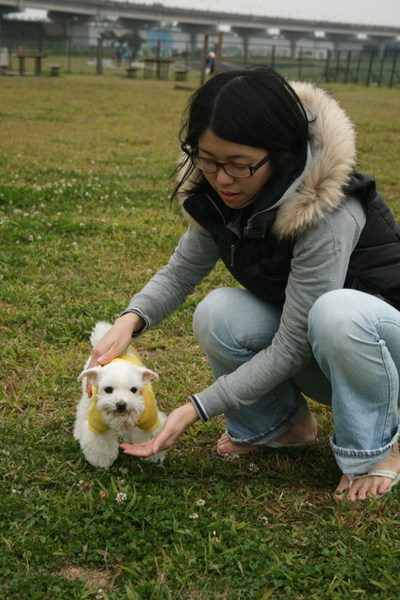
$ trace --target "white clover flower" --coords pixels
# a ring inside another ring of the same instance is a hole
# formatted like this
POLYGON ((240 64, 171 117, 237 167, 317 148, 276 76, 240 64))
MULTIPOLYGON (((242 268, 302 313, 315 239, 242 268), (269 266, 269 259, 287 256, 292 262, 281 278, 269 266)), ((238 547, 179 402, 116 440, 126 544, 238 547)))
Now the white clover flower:
POLYGON ((217 535, 217 532, 215 531, 214 530, 210 539, 211 543, 215 544, 220 542, 220 540, 217 535))
POLYGON ((200 507, 200 506, 204 506, 205 504, 205 500, 200 498, 201 499, 197 500, 196 505, 200 507))
POLYGON ((199 517, 200 516, 196 513, 193 513, 189 515, 189 518, 192 519, 198 519, 199 517))
POLYGON ((252 472, 257 473, 260 469, 260 467, 254 463, 250 462, 252 463, 249 463, 249 470, 252 472))
POLYGON ((124 492, 118 492, 116 496, 116 502, 118 503, 122 503, 126 501, 127 499, 127 494, 124 492))

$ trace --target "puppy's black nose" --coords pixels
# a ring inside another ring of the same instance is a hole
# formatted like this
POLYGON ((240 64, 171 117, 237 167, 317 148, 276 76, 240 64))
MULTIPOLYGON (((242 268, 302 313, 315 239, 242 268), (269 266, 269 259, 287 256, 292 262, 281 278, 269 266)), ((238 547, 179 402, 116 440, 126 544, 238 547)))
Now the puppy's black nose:
POLYGON ((118 412, 122 412, 121 413, 125 411, 127 407, 127 403, 123 401, 120 401, 116 403, 116 408, 118 412))

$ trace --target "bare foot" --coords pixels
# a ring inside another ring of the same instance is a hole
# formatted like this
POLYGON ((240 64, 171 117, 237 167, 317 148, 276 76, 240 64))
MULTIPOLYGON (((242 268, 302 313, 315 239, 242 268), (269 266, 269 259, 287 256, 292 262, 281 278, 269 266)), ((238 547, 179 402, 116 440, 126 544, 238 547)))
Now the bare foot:
MULTIPOLYGON (((379 496, 388 491, 392 484, 392 480, 388 477, 376 476, 369 476, 351 481, 345 473, 341 479, 338 486, 335 491, 335 499, 340 500, 346 498, 352 502, 365 500, 369 496, 379 496)), ((397 443, 392 448, 392 452, 370 470, 372 471, 383 470, 392 471, 396 473, 400 473, 400 455, 397 443)))
MULTIPOLYGON (((285 445, 306 443, 315 441, 317 434, 317 422, 311 412, 304 417, 300 419, 294 424, 288 422, 288 429, 284 434, 274 441, 280 444, 285 445)), ((259 450, 264 447, 261 445, 244 445, 235 443, 231 441, 225 432, 218 441, 217 444, 217 451, 221 454, 237 454, 246 453, 259 450)))
POLYGON ((263 446, 248 445, 244 445, 233 443, 225 432, 218 441, 217 444, 217 452, 221 454, 239 454, 246 453, 259 450, 263 446))

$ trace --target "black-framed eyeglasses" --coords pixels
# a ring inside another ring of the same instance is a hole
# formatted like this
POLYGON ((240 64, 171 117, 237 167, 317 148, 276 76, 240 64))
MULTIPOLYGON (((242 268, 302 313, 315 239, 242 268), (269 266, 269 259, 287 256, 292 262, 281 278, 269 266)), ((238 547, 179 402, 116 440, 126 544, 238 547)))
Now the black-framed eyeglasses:
POLYGON ((229 176, 237 178, 244 178, 253 176, 256 171, 263 165, 271 159, 270 155, 267 156, 254 166, 247 165, 236 163, 223 163, 201 157, 196 155, 190 157, 193 165, 201 171, 207 173, 216 173, 219 168, 222 168, 229 176))

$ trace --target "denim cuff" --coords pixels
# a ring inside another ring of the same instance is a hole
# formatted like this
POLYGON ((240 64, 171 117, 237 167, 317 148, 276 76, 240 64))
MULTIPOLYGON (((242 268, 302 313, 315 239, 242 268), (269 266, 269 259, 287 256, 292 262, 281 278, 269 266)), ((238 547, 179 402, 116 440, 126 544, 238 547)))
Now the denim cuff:
POLYGON ((264 446, 275 440, 288 431, 288 422, 295 423, 306 415, 309 411, 307 403, 303 396, 299 393, 297 397, 297 403, 293 406, 293 410, 289 412, 274 425, 265 431, 260 431, 255 435, 249 437, 245 436, 242 428, 238 429, 237 423, 235 423, 234 412, 225 415, 227 428, 227 432, 229 439, 235 443, 240 444, 259 446, 264 446))
POLYGON ((334 454, 337 463, 342 472, 346 474, 366 474, 376 465, 389 454, 393 446, 398 442, 399 434, 399 426, 396 432, 388 444, 373 450, 363 450, 347 448, 341 448, 335 444, 335 434, 332 435, 330 439, 330 446, 334 454))

